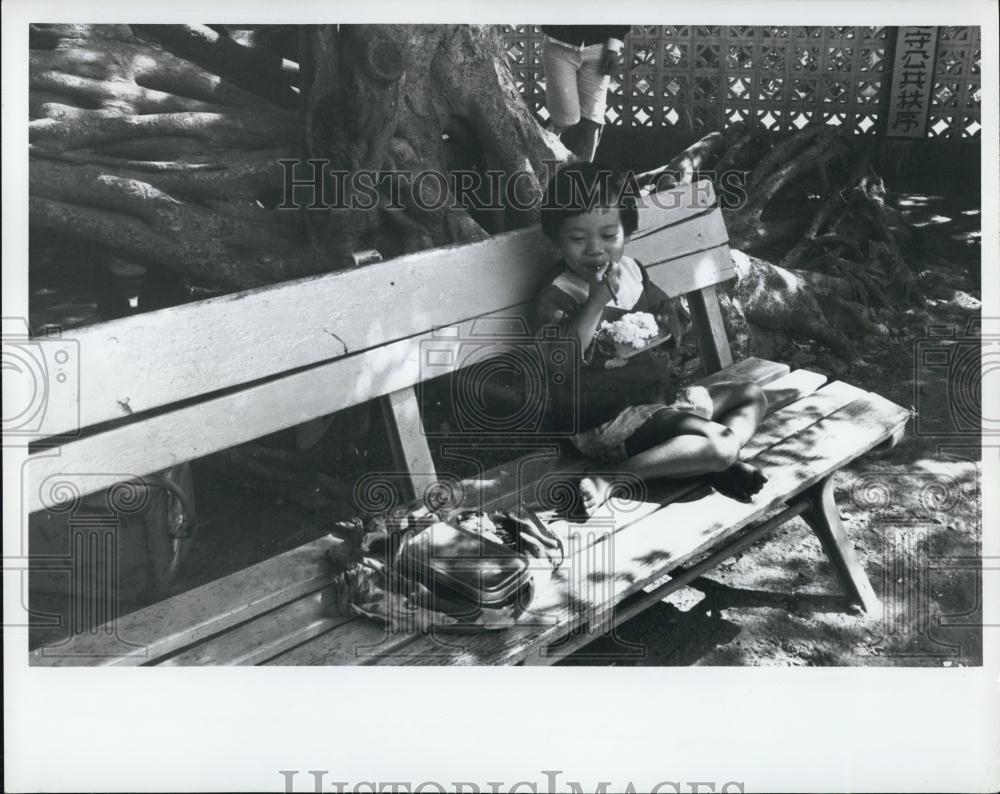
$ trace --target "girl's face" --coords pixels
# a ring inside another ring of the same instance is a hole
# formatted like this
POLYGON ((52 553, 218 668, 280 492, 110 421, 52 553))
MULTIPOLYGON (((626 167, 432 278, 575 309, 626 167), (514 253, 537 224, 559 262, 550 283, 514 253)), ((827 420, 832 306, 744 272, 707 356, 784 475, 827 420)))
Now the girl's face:
POLYGON ((558 245, 569 269, 589 281, 594 280, 595 274, 610 263, 617 263, 623 256, 627 239, 622 226, 618 208, 596 208, 563 221, 559 233, 558 245))

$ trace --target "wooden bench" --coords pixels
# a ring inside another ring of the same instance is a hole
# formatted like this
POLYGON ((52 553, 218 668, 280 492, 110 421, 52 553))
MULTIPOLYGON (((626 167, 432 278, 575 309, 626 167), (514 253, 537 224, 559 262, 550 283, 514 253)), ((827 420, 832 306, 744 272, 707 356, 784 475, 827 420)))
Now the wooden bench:
MULTIPOLYGON (((427 251, 354 270, 309 278, 88 327, 72 335, 79 343, 82 378, 79 399, 51 405, 51 434, 87 429, 62 443, 58 456, 42 451, 29 459, 31 510, 45 509, 43 483, 81 471, 91 472, 77 488, 90 492, 240 444, 375 398, 381 399, 397 462, 395 474, 416 498, 449 488, 465 506, 482 509, 519 502, 545 510, 560 481, 582 464, 561 455, 559 444, 527 427, 483 440, 484 432, 428 438, 421 422, 420 388, 433 377, 478 365, 496 355, 534 344, 523 328, 530 300, 551 275, 555 252, 537 229, 525 229, 471 244, 427 251), (517 446, 527 454, 471 477, 449 473, 457 460, 465 466, 517 446)), ((799 514, 817 534, 850 601, 871 612, 881 608, 839 518, 832 491, 835 472, 869 450, 898 440, 910 413, 877 395, 781 364, 753 358, 733 364, 716 295, 716 286, 735 276, 724 224, 708 182, 648 196, 627 252, 647 265, 652 279, 671 296, 687 295, 707 380, 746 379, 759 383, 768 395, 768 414, 744 452, 770 479, 751 504, 742 504, 690 482, 654 482, 640 500, 615 500, 585 523, 551 522, 567 545, 567 560, 533 602, 530 620, 505 630, 467 635, 386 630, 371 620, 331 616, 320 601, 331 574, 324 553, 341 540, 326 536, 241 571, 118 618, 113 624, 31 652, 33 664, 461 664, 550 663, 579 648, 799 514)))

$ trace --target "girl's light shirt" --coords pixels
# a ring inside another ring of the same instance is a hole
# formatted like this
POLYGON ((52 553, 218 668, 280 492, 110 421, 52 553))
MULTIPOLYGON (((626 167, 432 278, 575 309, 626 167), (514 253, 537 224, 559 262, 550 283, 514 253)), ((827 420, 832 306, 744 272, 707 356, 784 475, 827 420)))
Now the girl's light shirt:
MULTIPOLYGON (((605 305, 610 306, 616 306, 626 310, 631 310, 639 300, 643 292, 643 282, 642 273, 637 263, 631 258, 624 255, 620 261, 620 283, 618 288, 617 301, 610 295, 605 305)), ((572 271, 566 270, 551 283, 572 297, 575 302, 582 305, 588 299, 591 284, 585 279, 572 271)))

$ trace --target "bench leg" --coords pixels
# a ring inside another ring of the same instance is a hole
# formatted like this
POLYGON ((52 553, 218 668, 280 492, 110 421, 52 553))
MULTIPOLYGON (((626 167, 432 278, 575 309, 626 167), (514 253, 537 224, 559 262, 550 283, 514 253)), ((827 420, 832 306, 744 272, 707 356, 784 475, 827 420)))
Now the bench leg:
POLYGON ((410 492, 409 497, 422 498, 427 490, 437 482, 437 476, 421 418, 418 401, 413 387, 408 387, 380 398, 380 404, 396 469, 395 475, 403 475, 410 492))
POLYGON ((154 585, 160 598, 165 597, 172 587, 182 564, 194 542, 198 526, 191 463, 182 463, 167 469, 146 475, 142 480, 153 493, 162 492, 162 498, 151 501, 151 507, 145 513, 145 544, 154 585))
POLYGON ((875 615, 881 611, 881 604, 855 552, 842 522, 833 494, 833 477, 829 476, 803 494, 811 503, 811 507, 802 513, 802 517, 818 537, 840 580, 849 598, 860 605, 867 614, 875 615))

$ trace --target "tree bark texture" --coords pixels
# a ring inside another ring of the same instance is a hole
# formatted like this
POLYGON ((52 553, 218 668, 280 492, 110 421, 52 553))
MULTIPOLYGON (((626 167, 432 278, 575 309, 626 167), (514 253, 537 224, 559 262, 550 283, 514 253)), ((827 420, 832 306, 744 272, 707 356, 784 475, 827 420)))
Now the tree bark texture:
POLYGON ((30 45, 30 216, 33 227, 88 241, 125 260, 173 270, 231 288, 245 288, 353 265, 353 251, 374 248, 387 257, 432 246, 471 240, 534 221, 536 210, 484 212, 475 217, 454 203, 454 196, 419 196, 416 191, 437 191, 445 180, 416 177, 423 172, 446 174, 455 167, 526 172, 516 183, 522 203, 530 206, 541 191, 544 162, 564 159, 567 151, 538 125, 518 95, 500 39, 490 27, 425 25, 308 26, 235 29, 207 26, 32 25, 30 45), (390 202, 383 188, 373 209, 280 210, 285 174, 279 160, 329 160, 329 168, 351 172, 400 170, 398 201, 390 202))

